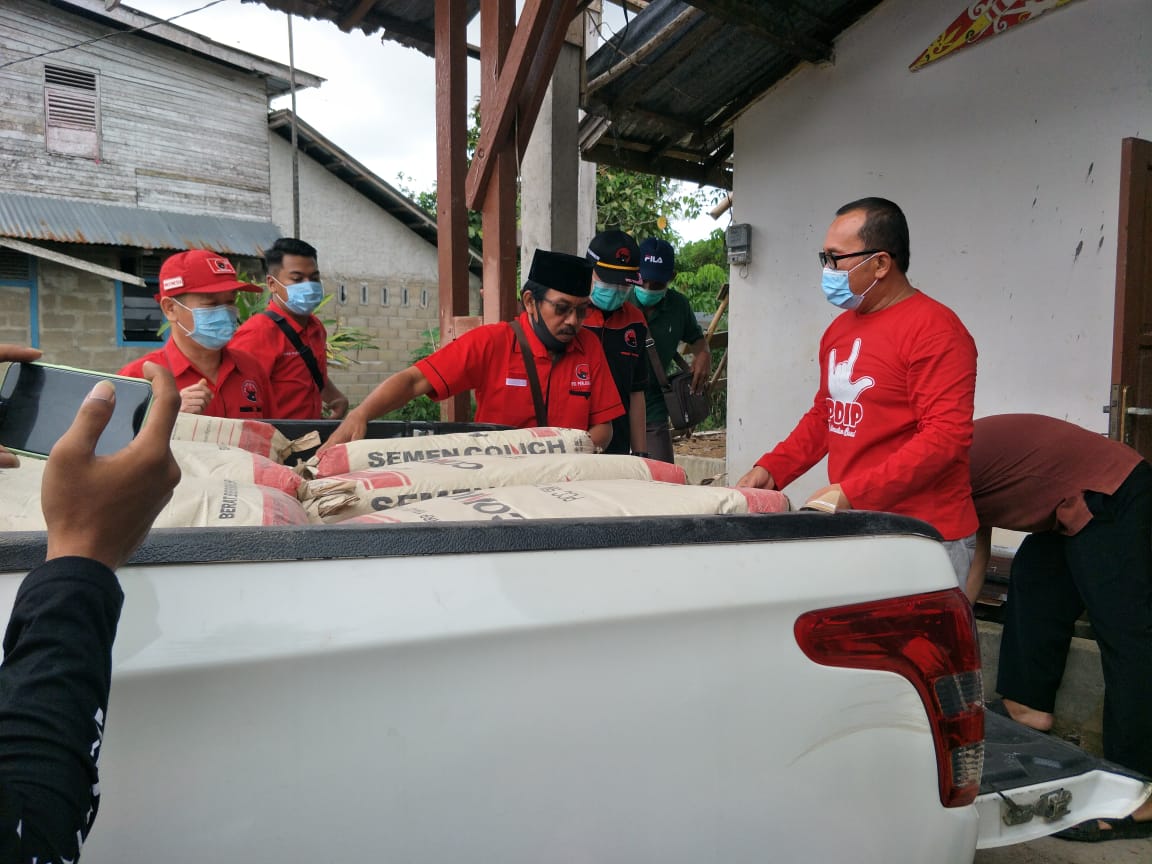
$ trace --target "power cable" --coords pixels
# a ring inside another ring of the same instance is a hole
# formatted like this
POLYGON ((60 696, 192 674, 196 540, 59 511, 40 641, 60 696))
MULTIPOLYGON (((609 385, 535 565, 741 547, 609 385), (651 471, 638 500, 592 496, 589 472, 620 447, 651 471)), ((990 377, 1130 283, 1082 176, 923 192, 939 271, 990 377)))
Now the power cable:
POLYGON ((101 36, 69 45, 20 58, 0 64, 0 70, 16 64, 85 46, 119 35, 126 35, 146 30, 159 25, 169 23, 178 19, 209 8, 225 1, 226 0, 211 0, 205 4, 162 20, 158 20, 148 24, 125 30, 116 30, 101 36))

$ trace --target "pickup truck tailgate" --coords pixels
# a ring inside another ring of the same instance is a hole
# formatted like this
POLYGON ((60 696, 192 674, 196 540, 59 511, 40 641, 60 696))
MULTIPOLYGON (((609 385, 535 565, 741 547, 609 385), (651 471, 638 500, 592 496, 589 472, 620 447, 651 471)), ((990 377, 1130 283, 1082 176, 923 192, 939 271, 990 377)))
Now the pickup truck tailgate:
POLYGON ((979 815, 978 848, 990 848, 1024 842, 1054 833, 1091 818, 1115 818, 1127 815, 1152 793, 1152 782, 1131 771, 1092 756, 1077 747, 1058 738, 1035 731, 998 714, 985 712, 985 759, 980 792, 976 804, 979 815))

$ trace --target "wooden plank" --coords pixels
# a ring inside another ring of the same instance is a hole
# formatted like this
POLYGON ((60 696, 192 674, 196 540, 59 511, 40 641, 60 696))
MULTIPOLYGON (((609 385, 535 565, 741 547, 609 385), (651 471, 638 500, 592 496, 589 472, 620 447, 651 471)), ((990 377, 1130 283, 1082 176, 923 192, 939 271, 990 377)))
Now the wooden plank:
POLYGON ((531 69, 521 93, 517 110, 516 145, 519 159, 525 154, 533 129, 563 45, 577 5, 577 0, 560 0, 550 11, 549 21, 532 62, 531 69))
MULTIPOLYGON (((466 65, 466 44, 467 8, 464 0, 435 0, 435 64, 436 86, 438 261, 441 344, 456 338, 456 318, 468 315, 468 267, 467 214, 464 197, 465 157, 467 144, 466 65)), ((470 404, 470 393, 462 393, 441 403, 441 417, 447 421, 467 421, 470 404)))
MULTIPOLYGON (((511 320, 517 315, 516 276, 517 252, 516 232, 516 189, 517 169, 516 154, 506 145, 495 156, 496 163, 483 201, 482 214, 483 244, 483 319, 489 323, 511 320)), ((509 48, 515 27, 515 0, 481 0, 481 120, 495 110, 498 83, 505 55, 509 48)))
MULTIPOLYGON (((509 140, 516 118, 518 98, 528 74, 534 55, 549 19, 551 3, 546 0, 527 0, 504 60, 490 112, 484 121, 480 136, 467 177, 466 198, 469 207, 479 208, 495 165, 492 155, 509 140)), ((561 0, 562 5, 569 6, 574 0, 561 0)))
POLYGON ((90 262, 83 259, 61 253, 24 241, 8 238, 0 238, 0 245, 20 252, 110 279, 117 280, 145 288, 145 281, 138 276, 90 262))

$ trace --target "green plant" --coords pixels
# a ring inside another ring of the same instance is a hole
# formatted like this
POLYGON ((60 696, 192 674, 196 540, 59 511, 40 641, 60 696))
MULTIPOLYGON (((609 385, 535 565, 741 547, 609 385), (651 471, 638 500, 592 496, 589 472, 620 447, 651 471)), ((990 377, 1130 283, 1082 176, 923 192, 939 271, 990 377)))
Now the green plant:
MULTIPOLYGON (((384 415, 379 419, 435 422, 440 420, 440 410, 439 405, 427 396, 422 395, 403 406, 384 415)), ((421 345, 413 351, 409 358, 410 363, 414 364, 428 356, 439 348, 439 328, 429 328, 421 345)))

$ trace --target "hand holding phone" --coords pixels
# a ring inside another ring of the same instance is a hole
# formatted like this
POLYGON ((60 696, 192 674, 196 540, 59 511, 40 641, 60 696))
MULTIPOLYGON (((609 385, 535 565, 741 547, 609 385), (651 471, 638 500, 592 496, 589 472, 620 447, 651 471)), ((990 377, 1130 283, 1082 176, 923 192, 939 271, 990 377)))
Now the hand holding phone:
POLYGON ((11 363, 0 387, 0 444, 12 451, 44 458, 70 426, 77 411, 97 382, 107 380, 114 382, 117 395, 114 412, 96 445, 96 455, 107 455, 121 449, 131 442, 142 425, 152 394, 148 381, 65 367, 23 361, 11 363))
POLYGON ((41 501, 48 533, 47 558, 78 556, 100 561, 113 570, 124 564, 146 536, 156 516, 166 504, 181 476, 169 444, 181 401, 170 371, 155 363, 145 363, 144 372, 155 385, 155 401, 138 436, 123 449, 103 458, 96 458, 97 441, 103 442, 107 424, 115 417, 120 401, 120 380, 114 388, 106 378, 98 382, 84 398, 73 422, 51 451, 44 473, 41 501))

